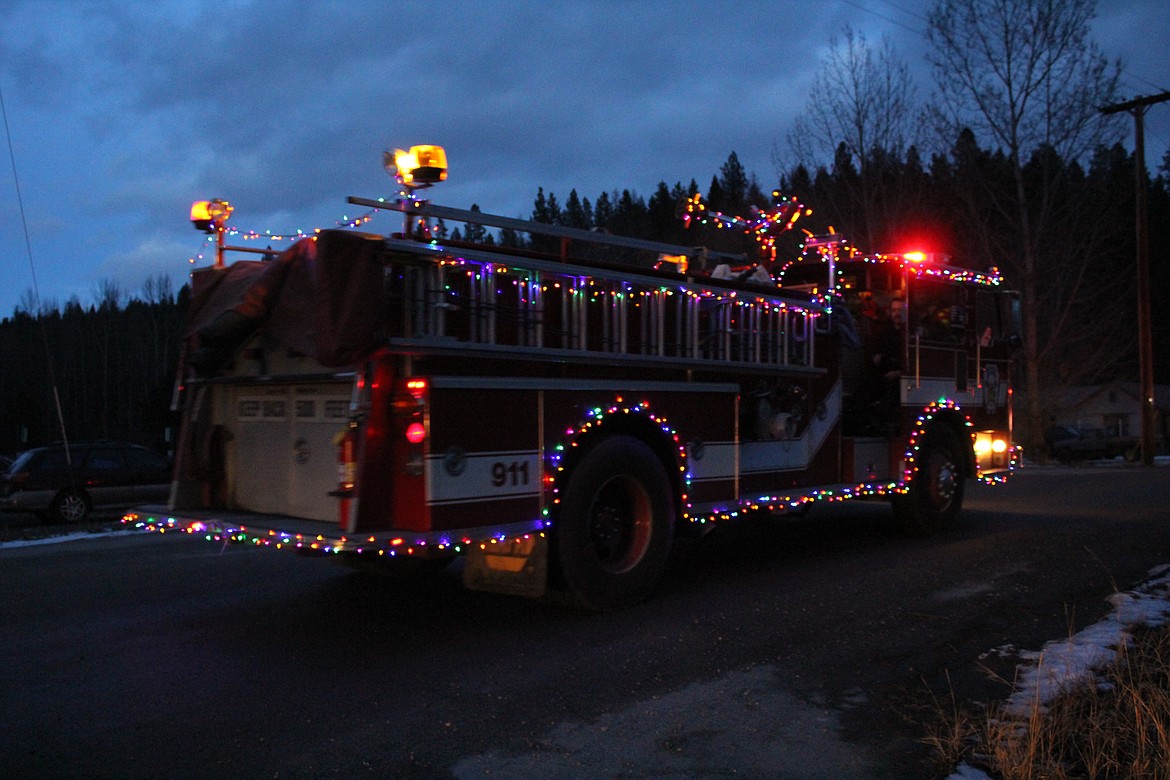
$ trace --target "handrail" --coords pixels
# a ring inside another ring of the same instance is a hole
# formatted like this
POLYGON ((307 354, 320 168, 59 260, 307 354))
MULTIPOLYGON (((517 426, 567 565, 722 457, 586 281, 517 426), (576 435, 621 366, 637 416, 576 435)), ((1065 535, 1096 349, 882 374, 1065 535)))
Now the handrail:
POLYGON ((435 205, 427 201, 371 199, 351 196, 346 201, 352 204, 376 209, 393 211, 487 226, 570 239, 582 242, 649 251, 665 254, 684 255, 690 258, 702 257, 720 259, 737 263, 748 263, 746 255, 719 252, 700 247, 687 247, 659 242, 513 218, 481 212, 435 205))

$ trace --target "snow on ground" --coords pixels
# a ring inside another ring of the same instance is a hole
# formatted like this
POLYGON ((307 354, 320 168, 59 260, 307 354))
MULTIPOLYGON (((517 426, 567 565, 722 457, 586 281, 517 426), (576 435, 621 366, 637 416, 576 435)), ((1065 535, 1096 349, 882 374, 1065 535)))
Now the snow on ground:
POLYGON ((1113 661, 1119 648, 1128 645, 1132 637, 1130 630, 1137 626, 1160 627, 1170 619, 1170 565, 1162 565, 1151 572, 1151 579, 1134 590, 1115 594, 1108 599, 1113 605, 1113 610, 1106 618, 1066 639, 1050 641, 1039 651, 1020 652, 1020 659, 1035 663, 1024 671, 1007 703, 1007 713, 1025 715, 1035 703, 1044 708, 1060 694, 1084 680, 1092 678, 1092 670, 1104 667, 1113 661))
POLYGON ((135 529, 114 529, 110 530, 92 532, 88 531, 81 531, 32 539, 23 539, 0 542, 0 549, 37 546, 62 543, 88 539, 93 539, 125 535, 129 533, 146 533, 135 529))
MULTIPOLYGON (((1114 594, 1107 599, 1113 606, 1112 612, 1100 621, 1065 639, 1048 641, 1040 651, 1019 651, 1012 648, 999 648, 991 652, 1018 657, 1028 665, 1021 673, 1004 709, 1008 714, 1025 716, 1034 705, 1044 708, 1063 692, 1083 681, 1093 679, 1094 670, 1107 666, 1116 656, 1118 650, 1131 642, 1133 629, 1140 627, 1156 628, 1170 623, 1170 565, 1162 565, 1150 570, 1150 579, 1133 590, 1114 594)), ((967 765, 960 765, 947 780, 991 780, 988 775, 967 765)))

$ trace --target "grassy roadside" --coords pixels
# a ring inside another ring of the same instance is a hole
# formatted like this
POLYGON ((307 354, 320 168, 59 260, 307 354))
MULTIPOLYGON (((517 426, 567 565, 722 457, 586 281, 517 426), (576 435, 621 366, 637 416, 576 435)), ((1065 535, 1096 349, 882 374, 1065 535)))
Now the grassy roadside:
POLYGON ((1115 659, 1093 678, 1081 680, 1046 705, 1035 702, 1023 713, 1010 712, 1002 703, 982 710, 954 705, 939 709, 939 717, 925 740, 934 750, 941 765, 952 768, 964 763, 1003 780, 1070 780, 1074 778, 1170 780, 1170 625, 1154 629, 1136 630, 1130 643, 1118 649, 1115 659))

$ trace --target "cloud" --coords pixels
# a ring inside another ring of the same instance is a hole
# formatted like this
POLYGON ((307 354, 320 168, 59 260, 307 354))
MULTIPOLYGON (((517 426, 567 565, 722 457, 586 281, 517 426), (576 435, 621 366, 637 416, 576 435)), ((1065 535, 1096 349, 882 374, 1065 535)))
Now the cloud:
MULTIPOLYGON (((875 42, 886 32, 907 55, 921 51, 920 18, 902 15, 903 28, 854 4, 747 1, 735 4, 617 0, 559 3, 505 0, 490 3, 356 0, 330 2, 163 0, 148 4, 6 0, 0 36, 0 72, 39 277, 46 288, 88 294, 91 281, 128 263, 126 278, 135 285, 150 253, 176 250, 173 266, 182 268, 201 240, 186 221, 191 200, 223 196, 236 206, 233 224, 255 230, 329 227, 349 211, 344 197, 392 195, 391 182, 380 166, 382 149, 435 142, 447 146, 451 175, 433 194, 441 203, 517 216, 529 215, 538 185, 563 200, 574 187, 582 198, 627 187, 648 198, 659 182, 707 185, 732 150, 765 187, 776 181, 771 152, 810 99, 809 86, 827 42, 847 21, 875 42)), ((10 268, 24 257, 15 193, 10 176, 0 181, 0 259, 10 268)), ((1102 9, 1102 33, 1129 48, 1123 32, 1131 18, 1166 27, 1157 3, 1128 0, 1121 11, 1102 9)), ((0 317, 11 311, 29 276, 19 272, 0 296, 0 317)), ((392 217, 378 217, 378 229, 397 229, 392 217)))

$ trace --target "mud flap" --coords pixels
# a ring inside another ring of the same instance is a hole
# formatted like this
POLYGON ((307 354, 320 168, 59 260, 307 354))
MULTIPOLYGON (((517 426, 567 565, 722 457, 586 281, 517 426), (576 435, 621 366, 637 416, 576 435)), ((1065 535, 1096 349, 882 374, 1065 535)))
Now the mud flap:
POLYGON ((467 555, 463 573, 463 583, 468 589, 539 598, 545 594, 547 583, 548 555, 548 541, 546 537, 533 535, 525 538, 487 542, 474 545, 467 555))

